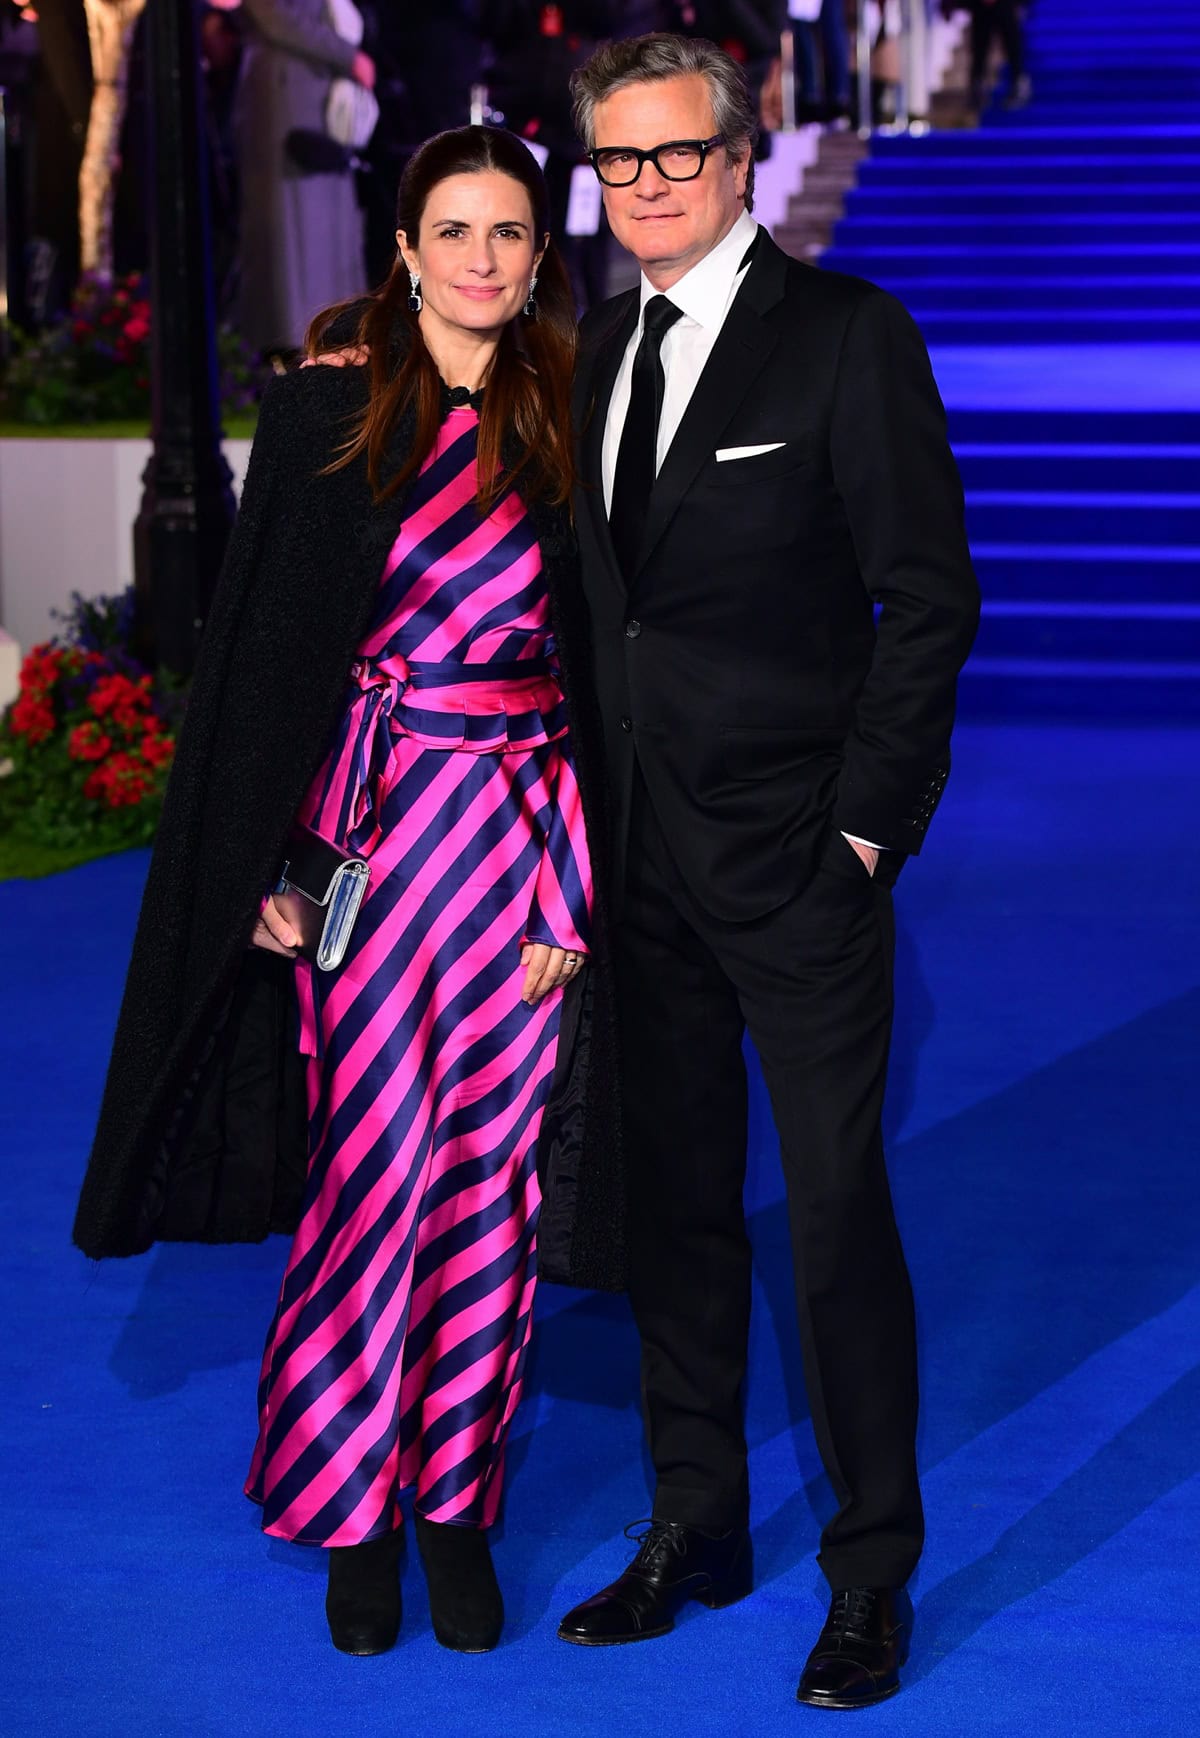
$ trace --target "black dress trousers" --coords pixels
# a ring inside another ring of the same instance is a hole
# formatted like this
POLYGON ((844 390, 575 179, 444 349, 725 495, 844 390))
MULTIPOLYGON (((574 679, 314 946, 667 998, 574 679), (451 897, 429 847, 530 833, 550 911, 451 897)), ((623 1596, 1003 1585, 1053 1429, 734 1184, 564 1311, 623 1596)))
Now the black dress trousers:
POLYGON ((893 924, 890 891, 874 881, 840 833, 831 833, 812 881, 792 901, 751 924, 724 923, 705 914, 677 873, 639 772, 635 778, 624 899, 614 938, 623 1050, 625 1128, 633 1185, 631 1298, 642 1342, 646 1428, 657 1477, 654 1516, 717 1531, 747 1524, 749 1495, 742 1407, 751 1293, 751 1262, 743 1211, 748 1093, 741 1042, 748 1028, 760 1058, 782 1149, 806 1382, 817 1445, 841 1507, 822 1537, 819 1561, 832 1587, 902 1585, 915 1567, 924 1537, 916 1465, 917 1374, 913 1301, 884 1166, 881 1119, 892 1011, 893 924))

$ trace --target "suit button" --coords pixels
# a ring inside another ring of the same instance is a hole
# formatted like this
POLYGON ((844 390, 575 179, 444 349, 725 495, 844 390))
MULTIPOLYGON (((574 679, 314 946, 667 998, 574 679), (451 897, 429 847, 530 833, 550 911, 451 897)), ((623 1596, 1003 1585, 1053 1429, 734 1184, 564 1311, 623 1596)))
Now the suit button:
POLYGON ((633 727, 631 718, 627 716, 623 716, 620 720, 620 724, 623 731, 627 732, 631 732, 633 727))
POLYGON ((636 620, 631 620, 626 623, 624 630, 625 636, 630 640, 638 638, 643 630, 640 622, 636 620))

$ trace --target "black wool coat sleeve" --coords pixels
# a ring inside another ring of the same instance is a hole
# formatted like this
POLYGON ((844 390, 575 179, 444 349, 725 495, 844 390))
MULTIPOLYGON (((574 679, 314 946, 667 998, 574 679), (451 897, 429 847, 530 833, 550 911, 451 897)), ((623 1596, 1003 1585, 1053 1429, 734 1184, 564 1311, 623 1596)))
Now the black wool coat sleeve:
MULTIPOLYGON (((291 962, 248 947, 262 896, 275 881, 287 831, 328 746, 353 658, 370 619, 384 559, 404 520, 403 491, 376 506, 362 462, 322 475, 365 398, 363 370, 315 366, 276 379, 264 399, 237 521, 205 630, 144 893, 96 1134, 76 1214, 74 1240, 91 1257, 137 1254, 157 1240, 252 1241, 296 1225, 306 1166, 303 1073, 293 1031, 291 962)), ((615 1026, 606 946, 604 775, 585 612, 569 515, 535 502, 528 505, 540 544, 598 893, 592 963, 565 993, 558 1064, 538 1153, 545 1200, 539 1230, 539 1269, 544 1278, 615 1290, 624 1283, 626 1201, 617 1104, 615 1026)), ((388 465, 395 468, 414 436, 411 421, 398 428, 388 465)))

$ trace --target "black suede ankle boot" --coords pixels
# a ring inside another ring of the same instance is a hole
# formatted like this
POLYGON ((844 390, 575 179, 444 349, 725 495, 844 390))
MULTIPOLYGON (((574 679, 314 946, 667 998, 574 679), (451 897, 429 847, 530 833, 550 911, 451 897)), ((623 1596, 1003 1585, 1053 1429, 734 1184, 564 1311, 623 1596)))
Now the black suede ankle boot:
POLYGON ((326 1613, 333 1645, 342 1652, 363 1657, 389 1651, 397 1639, 402 1615, 398 1567, 402 1533, 398 1530, 354 1546, 328 1548, 328 1585, 326 1613))
POLYGON ((504 1622, 503 1602, 491 1559, 487 1531, 473 1527, 434 1523, 416 1515, 416 1537, 427 1580, 433 1629, 437 1640, 446 1648, 469 1653, 484 1652, 496 1647, 504 1622))

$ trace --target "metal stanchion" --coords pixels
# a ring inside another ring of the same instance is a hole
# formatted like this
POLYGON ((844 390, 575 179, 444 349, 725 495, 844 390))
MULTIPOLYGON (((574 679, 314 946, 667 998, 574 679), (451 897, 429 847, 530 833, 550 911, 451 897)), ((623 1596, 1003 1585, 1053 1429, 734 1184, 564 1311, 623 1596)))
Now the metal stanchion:
POLYGON ((781 34, 780 52, 781 106, 782 111, 781 130, 785 132, 794 132, 796 128, 796 90, 793 29, 785 27, 781 34))
POLYGON ((905 76, 907 125, 910 134, 923 134, 929 130, 930 95, 929 86, 929 38, 926 0, 904 0, 904 33, 902 62, 905 76))
POLYGON ((150 160, 153 195, 151 242, 152 455, 144 473, 142 505, 134 529, 134 569, 141 635, 152 660, 179 674, 189 674, 218 575, 235 509, 230 473, 220 443, 206 163, 202 140, 198 29, 194 0, 150 0, 145 16, 150 83, 150 160))
MULTIPOLYGON (((0 320, 7 320, 9 313, 9 239, 7 154, 8 146, 8 92, 0 86, 0 320)), ((7 354, 7 334, 0 328, 0 356, 7 354)))
POLYGON ((873 128, 871 63, 872 43, 867 0, 858 0, 856 24, 856 62, 858 101, 858 137, 865 139, 870 138, 873 128))

